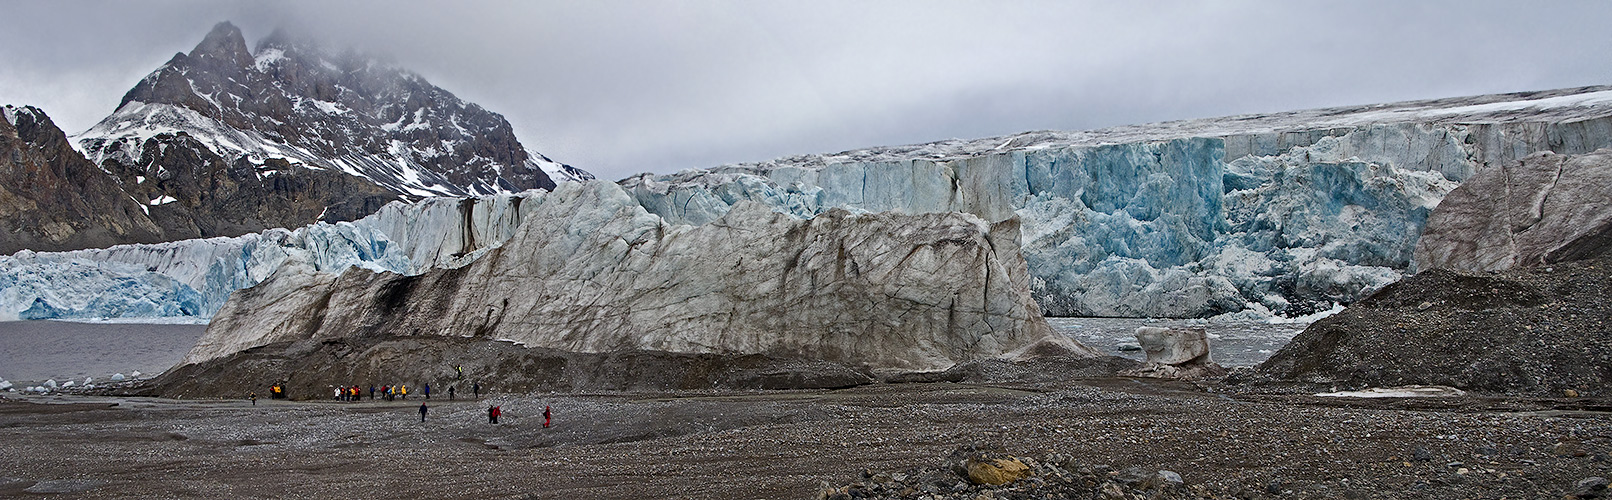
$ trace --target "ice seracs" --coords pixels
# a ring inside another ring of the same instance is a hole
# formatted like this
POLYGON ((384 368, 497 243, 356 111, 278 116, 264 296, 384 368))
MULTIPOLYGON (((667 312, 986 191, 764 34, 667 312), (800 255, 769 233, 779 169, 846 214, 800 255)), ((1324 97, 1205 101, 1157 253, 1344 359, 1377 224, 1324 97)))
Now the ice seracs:
POLYGON ((622 182, 645 208, 672 221, 697 224, 716 219, 737 202, 755 201, 804 218, 834 208, 912 213, 960 211, 996 221, 1016 214, 1023 222, 1023 244, 1037 301, 1052 315, 1147 317, 1205 317, 1225 314, 1305 316, 1356 300, 1414 270, 1414 248, 1430 212, 1454 187, 1481 170, 1512 162, 1532 152, 1585 153, 1612 143, 1612 87, 1587 88, 1482 96, 1172 122, 1079 132, 1031 132, 1012 136, 876 148, 630 178, 622 182))

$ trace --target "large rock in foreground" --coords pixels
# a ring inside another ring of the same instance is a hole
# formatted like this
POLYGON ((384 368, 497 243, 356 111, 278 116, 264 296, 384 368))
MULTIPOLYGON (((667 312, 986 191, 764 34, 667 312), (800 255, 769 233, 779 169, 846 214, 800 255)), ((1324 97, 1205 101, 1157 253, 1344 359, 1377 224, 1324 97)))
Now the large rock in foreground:
POLYGON ((1601 395, 1612 382, 1612 347, 1606 327, 1612 320, 1612 304, 1604 299, 1612 293, 1612 260, 1596 259, 1490 274, 1468 275, 1440 269, 1425 271, 1389 286, 1337 314, 1314 323, 1258 368, 1272 377, 1344 389, 1412 385, 1445 385, 1473 391, 1562 396, 1568 388, 1582 394, 1601 395))
POLYGON ((1089 350, 1053 333, 1030 296, 1016 218, 990 225, 970 214, 858 214, 834 209, 807 221, 743 202, 718 219, 701 226, 671 225, 645 211, 615 183, 567 184, 527 203, 536 204, 512 240, 469 266, 408 277, 351 268, 340 276, 312 274, 288 268, 258 286, 237 293, 219 312, 185 363, 197 363, 273 342, 359 336, 436 335, 512 340, 530 346, 573 352, 660 351, 679 353, 761 354, 849 363, 870 368, 937 371, 967 360, 994 358, 1050 343, 1079 354, 1093 355, 1089 350))
POLYGON ((1612 148, 1573 156, 1541 151, 1512 164, 1483 170, 1448 195, 1431 215, 1414 255, 1419 269, 1444 268, 1470 272, 1502 270, 1598 256, 1612 252, 1612 148))

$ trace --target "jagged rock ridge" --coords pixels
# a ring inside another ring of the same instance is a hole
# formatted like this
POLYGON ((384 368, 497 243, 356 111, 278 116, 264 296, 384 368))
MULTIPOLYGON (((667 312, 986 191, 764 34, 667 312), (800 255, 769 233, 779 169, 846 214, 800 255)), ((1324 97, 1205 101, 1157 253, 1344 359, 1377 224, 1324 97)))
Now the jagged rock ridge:
POLYGON ((180 53, 128 91, 113 114, 74 139, 85 155, 99 165, 120 164, 129 170, 141 165, 154 137, 188 135, 231 166, 269 177, 285 163, 346 173, 367 179, 391 192, 413 198, 436 195, 466 196, 553 188, 554 182, 544 170, 586 175, 523 148, 504 117, 462 100, 416 75, 353 52, 334 52, 277 31, 259 42, 256 51, 250 51, 240 31, 228 22, 219 24, 188 54, 180 53))

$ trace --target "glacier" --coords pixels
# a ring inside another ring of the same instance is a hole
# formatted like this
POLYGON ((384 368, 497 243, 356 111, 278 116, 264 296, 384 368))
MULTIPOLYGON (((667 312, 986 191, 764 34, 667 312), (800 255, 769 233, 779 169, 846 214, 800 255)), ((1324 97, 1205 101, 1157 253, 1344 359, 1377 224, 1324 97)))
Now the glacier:
POLYGON ((805 219, 835 208, 869 212, 967 212, 992 222, 1020 216, 1034 295, 1048 316, 1270 318, 1304 316, 1337 308, 1416 271, 1412 253, 1430 212, 1454 188, 1481 169, 1512 163, 1532 152, 1584 153, 1612 143, 1612 87, 1584 88, 1180 121, 1078 132, 1031 132, 1012 136, 867 149, 630 177, 622 183, 648 211, 678 223, 701 224, 717 219, 736 204, 750 200, 805 219))
MULTIPOLYGON (((618 182, 635 204, 673 225, 704 226, 746 201, 805 220, 839 208, 855 213, 969 213, 990 224, 1018 217, 1032 295, 1043 312, 1051 316, 1288 318, 1332 311, 1417 270, 1413 252, 1430 213, 1448 193, 1481 170, 1511 164, 1536 151, 1581 154, 1612 145, 1612 87, 1579 88, 1180 121, 1075 132, 1029 132, 1010 136, 864 149, 662 174, 639 174, 618 182)), ((541 191, 470 198, 427 198, 413 204, 395 203, 362 220, 223 238, 52 254, 27 252, 0 258, 0 318, 213 315, 233 290, 259 283, 285 264, 333 273, 349 267, 414 275, 436 267, 462 267, 511 237, 541 191)), ((561 173, 563 165, 549 161, 547 172, 561 173)), ((586 182, 585 171, 568 178, 586 182)))
POLYGON ((523 201, 544 195, 544 191, 532 190, 519 193, 462 198, 427 198, 414 203, 394 202, 362 220, 332 224, 322 222, 292 230, 276 229, 234 237, 221 237, 62 252, 21 251, 0 260, 0 320, 37 319, 166 317, 211 317, 234 291, 257 284, 282 269, 296 268, 338 273, 350 267, 414 275, 436 267, 459 268, 508 240, 521 222, 523 201))

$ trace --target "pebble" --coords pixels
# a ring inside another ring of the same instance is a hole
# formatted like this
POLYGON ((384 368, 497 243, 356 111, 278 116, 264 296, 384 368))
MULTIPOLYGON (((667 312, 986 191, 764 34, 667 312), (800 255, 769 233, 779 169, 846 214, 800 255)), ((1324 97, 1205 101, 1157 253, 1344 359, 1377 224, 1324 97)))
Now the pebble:
POLYGON ((1589 498, 1600 497, 1604 495, 1608 487, 1609 482, 1607 478, 1601 477, 1591 477, 1580 480, 1576 483, 1574 489, 1574 495, 1580 498, 1589 498))

